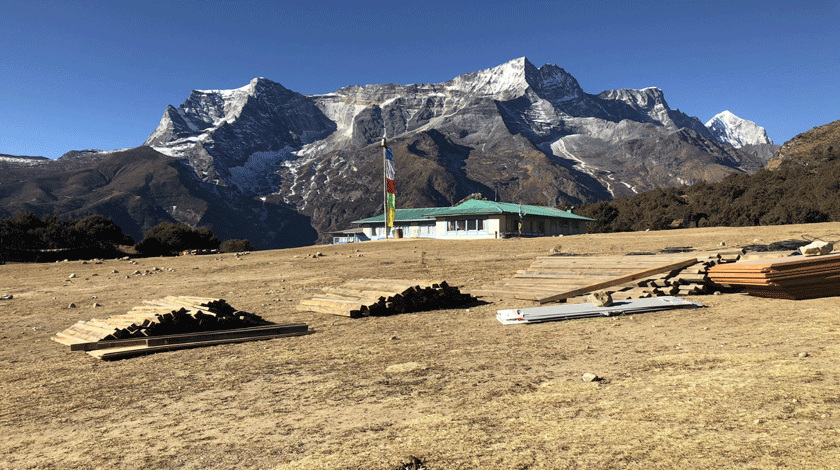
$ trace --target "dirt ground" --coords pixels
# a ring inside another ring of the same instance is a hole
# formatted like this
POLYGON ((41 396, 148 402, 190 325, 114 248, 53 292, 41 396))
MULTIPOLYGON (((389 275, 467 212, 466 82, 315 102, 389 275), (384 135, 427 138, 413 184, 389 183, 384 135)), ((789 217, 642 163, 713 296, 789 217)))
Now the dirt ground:
POLYGON ((416 457, 429 469, 622 468, 840 468, 840 301, 839 297, 798 301, 762 299, 739 294, 694 297, 707 308, 529 325, 502 326, 494 317, 498 309, 535 306, 532 302, 488 298, 488 304, 472 308, 359 319, 298 311, 297 303, 322 288, 361 278, 432 279, 472 289, 513 274, 553 248, 565 253, 589 254, 655 251, 674 246, 711 250, 797 239, 805 235, 838 239, 840 223, 725 229, 719 228, 484 241, 401 240, 259 252, 237 258, 231 254, 125 260, 0 265, 0 294, 13 294, 13 300, 0 300, 0 468, 289 469, 394 469, 416 457), (308 323, 314 335, 168 352, 113 362, 100 361, 48 339, 77 321, 124 313, 137 304, 169 295, 218 297, 276 323, 308 323), (586 383, 580 377, 589 371, 605 379, 586 383), (320 250, 322 258, 305 257, 320 250), (153 275, 131 275, 149 269, 153 275))

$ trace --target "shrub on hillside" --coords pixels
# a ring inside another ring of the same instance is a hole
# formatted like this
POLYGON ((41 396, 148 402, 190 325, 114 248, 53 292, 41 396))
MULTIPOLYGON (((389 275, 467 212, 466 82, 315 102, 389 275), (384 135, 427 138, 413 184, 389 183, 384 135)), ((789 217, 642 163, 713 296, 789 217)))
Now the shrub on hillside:
POLYGON ((222 242, 219 248, 219 251, 228 253, 235 252, 239 252, 252 251, 256 249, 249 240, 239 239, 232 239, 230 240, 226 240, 222 242))
POLYGON ((837 196, 840 185, 840 161, 832 160, 815 165, 807 166, 788 163, 773 171, 762 170, 752 175, 733 174, 716 183, 699 183, 688 187, 657 189, 634 196, 578 206, 574 213, 596 219, 589 227, 589 232, 608 232, 654 230, 683 227, 706 226, 752 226, 840 221, 840 200, 837 196))
POLYGON ((99 215, 88 216, 81 219, 62 219, 54 215, 46 215, 42 218, 29 211, 22 212, 11 218, 0 220, 0 255, 3 259, 47 261, 59 258, 89 258, 109 256, 113 255, 119 245, 130 245, 135 242, 121 230, 112 220, 99 215))
POLYGON ((220 242, 209 229, 200 227, 194 229, 187 225, 167 222, 163 222, 147 231, 144 235, 144 239, 136 245, 137 252, 144 256, 164 256, 175 255, 186 250, 205 250, 218 249, 220 242))

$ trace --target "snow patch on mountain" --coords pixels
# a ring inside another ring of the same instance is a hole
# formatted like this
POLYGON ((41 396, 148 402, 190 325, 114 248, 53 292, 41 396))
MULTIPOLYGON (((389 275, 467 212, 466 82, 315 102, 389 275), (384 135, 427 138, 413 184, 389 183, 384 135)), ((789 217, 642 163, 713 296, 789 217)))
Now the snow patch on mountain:
POLYGON ((0 162, 14 165, 19 166, 35 166, 42 165, 49 162, 49 160, 43 157, 23 157, 0 155, 0 162))
POLYGON ((717 141, 731 145, 736 148, 741 148, 747 145, 769 144, 773 145, 772 140, 768 137, 764 128, 752 121, 740 118, 727 110, 716 115, 705 124, 717 141))

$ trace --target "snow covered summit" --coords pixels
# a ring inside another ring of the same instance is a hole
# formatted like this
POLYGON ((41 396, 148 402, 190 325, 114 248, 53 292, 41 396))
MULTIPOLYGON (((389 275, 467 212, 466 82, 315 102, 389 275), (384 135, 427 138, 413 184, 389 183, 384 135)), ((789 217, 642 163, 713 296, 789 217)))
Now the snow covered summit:
POLYGON ((736 116, 727 110, 720 113, 715 116, 705 124, 718 141, 729 144, 736 148, 741 148, 747 145, 768 144, 773 145, 772 140, 768 137, 764 128, 752 121, 743 119, 736 116))

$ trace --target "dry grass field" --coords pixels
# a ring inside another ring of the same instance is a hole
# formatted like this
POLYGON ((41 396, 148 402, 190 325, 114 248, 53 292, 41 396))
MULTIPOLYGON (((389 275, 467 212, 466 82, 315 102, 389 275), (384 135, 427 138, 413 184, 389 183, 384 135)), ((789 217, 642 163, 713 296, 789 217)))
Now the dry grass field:
POLYGON ((468 290, 511 275, 554 247, 574 254, 626 253, 684 246, 708 250, 799 239, 804 235, 838 237, 840 223, 810 225, 588 235, 540 239, 468 241, 406 240, 254 252, 237 259, 233 254, 138 259, 136 266, 124 260, 0 265, 0 293, 15 296, 0 303, 0 469, 112 469, 396 469, 416 456, 428 469, 705 468, 840 468, 840 297, 797 301, 762 299, 739 294, 694 297, 708 308, 529 325, 502 326, 495 318, 495 310, 536 305, 526 301, 487 299, 490 303, 472 308, 357 319, 298 311, 298 302, 325 287, 364 277, 443 280, 468 290), (49 340, 51 336, 78 321, 124 313, 137 304, 169 295, 220 297, 235 307, 279 323, 308 323, 313 335, 167 352, 107 363, 49 340), (599 382, 583 382, 586 371, 604 378, 599 382), (131 275, 136 270, 153 272, 145 276, 131 275), (306 258, 319 250, 324 257, 306 258))

